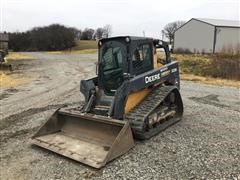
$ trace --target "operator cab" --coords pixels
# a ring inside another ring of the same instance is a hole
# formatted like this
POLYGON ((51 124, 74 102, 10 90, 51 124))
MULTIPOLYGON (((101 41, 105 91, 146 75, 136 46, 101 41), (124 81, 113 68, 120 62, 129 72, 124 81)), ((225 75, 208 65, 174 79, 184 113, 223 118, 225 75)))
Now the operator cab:
POLYGON ((154 63, 153 59, 155 44, 156 42, 151 38, 136 37, 124 36, 120 36, 122 37, 117 37, 102 39, 98 42, 99 50, 98 59, 98 78, 99 76, 98 82, 100 88, 103 89, 105 94, 109 96, 114 96, 115 92, 122 84, 125 80, 133 77, 153 69, 154 67, 154 63))
POLYGON ((169 62, 169 55, 168 46, 161 41, 150 38, 140 37, 122 36, 120 37, 114 37, 110 38, 102 39, 98 42, 98 56, 97 73, 98 77, 97 82, 97 87, 98 85, 96 96, 95 106, 94 110, 95 114, 106 114, 111 106, 114 100, 114 96, 119 87, 126 81, 130 79, 159 67, 169 62), (157 60, 157 55, 156 51, 161 50, 165 52, 165 56, 164 61, 157 60))

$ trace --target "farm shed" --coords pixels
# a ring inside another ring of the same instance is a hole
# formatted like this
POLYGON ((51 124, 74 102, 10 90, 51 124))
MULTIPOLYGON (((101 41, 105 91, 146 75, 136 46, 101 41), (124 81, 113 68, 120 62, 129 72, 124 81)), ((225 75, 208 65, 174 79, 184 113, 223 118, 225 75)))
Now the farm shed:
POLYGON ((240 21, 213 19, 193 18, 187 22, 175 31, 174 36, 174 51, 180 51, 178 50, 189 51, 193 53, 211 53, 220 52, 223 48, 234 47, 234 48, 240 44, 240 21))
POLYGON ((0 50, 3 50, 8 51, 8 45, 9 37, 7 33, 0 33, 0 50))

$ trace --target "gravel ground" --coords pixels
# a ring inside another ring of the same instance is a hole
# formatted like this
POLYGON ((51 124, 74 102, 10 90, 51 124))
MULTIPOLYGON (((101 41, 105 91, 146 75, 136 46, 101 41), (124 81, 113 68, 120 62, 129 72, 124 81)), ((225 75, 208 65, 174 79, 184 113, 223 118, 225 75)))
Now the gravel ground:
POLYGON ((212 86, 199 83, 187 82, 182 82, 181 92, 184 104, 184 113, 183 120, 148 141, 136 141, 136 146, 127 153, 110 163, 105 167, 99 170, 94 169, 72 160, 30 144, 30 138, 37 130, 55 110, 65 104, 78 104, 83 98, 79 92, 79 81, 86 78, 94 75, 94 63, 97 57, 96 55, 61 55, 42 53, 28 53, 36 58, 35 60, 21 61, 15 62, 15 68, 14 75, 23 74, 27 76, 32 77, 32 81, 28 84, 14 88, 0 90, 1 113, 0 126, 0 179, 120 179, 231 179, 240 179, 240 93, 238 88, 212 86))

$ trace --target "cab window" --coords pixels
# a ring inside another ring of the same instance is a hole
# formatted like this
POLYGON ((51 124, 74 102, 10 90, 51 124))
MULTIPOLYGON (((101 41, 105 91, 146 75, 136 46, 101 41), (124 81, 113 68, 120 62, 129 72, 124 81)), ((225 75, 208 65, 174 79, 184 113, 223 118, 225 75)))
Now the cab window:
POLYGON ((132 58, 132 65, 133 73, 135 74, 139 74, 148 70, 152 68, 152 57, 151 46, 148 44, 142 44, 144 45, 140 45, 133 51, 132 58))

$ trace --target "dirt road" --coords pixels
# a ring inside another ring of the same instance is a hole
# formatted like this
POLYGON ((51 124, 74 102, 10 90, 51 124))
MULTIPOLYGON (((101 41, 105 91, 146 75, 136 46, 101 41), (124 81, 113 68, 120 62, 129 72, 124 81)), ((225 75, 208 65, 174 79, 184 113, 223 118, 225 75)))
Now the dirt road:
POLYGON ((180 179, 221 178, 240 179, 240 93, 238 88, 212 86, 198 83, 186 82, 182 82, 182 87, 181 91, 183 98, 185 111, 183 120, 179 123, 166 130, 157 136, 147 141, 137 141, 135 147, 126 154, 115 160, 99 171, 53 153, 31 145, 29 139, 54 111, 65 104, 77 104, 83 99, 79 92, 79 81, 88 77, 94 76, 95 72, 94 63, 97 57, 96 55, 62 55, 42 53, 28 53, 36 58, 35 60, 28 60, 15 62, 16 69, 13 73, 31 77, 31 81, 24 85, 13 88, 0 90, 0 111, 1 115, 0 124, 0 179, 82 179, 84 178, 103 179, 180 179))

